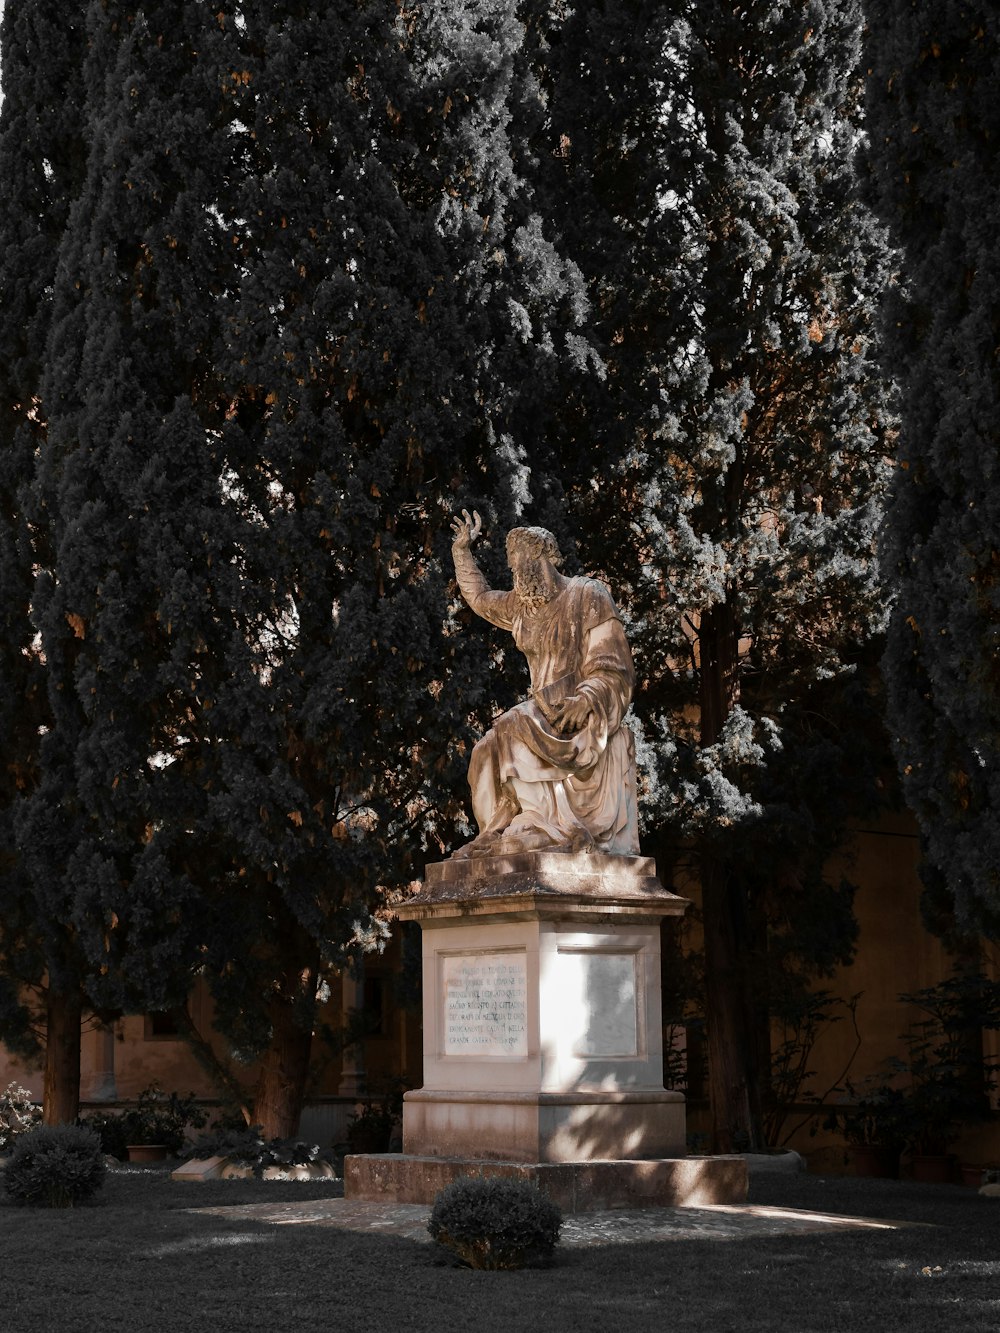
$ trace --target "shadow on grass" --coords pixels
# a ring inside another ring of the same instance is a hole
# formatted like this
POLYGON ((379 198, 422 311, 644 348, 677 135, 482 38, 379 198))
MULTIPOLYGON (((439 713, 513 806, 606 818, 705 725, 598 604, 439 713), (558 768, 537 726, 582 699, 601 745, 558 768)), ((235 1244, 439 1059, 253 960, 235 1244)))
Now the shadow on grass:
POLYGON ((1000 1204, 954 1187, 921 1187, 885 1182, 826 1181, 811 1177, 767 1181, 754 1189, 753 1203, 926 1222, 934 1225, 892 1232, 820 1233, 734 1240, 689 1240, 559 1249, 553 1268, 485 1274, 435 1265, 430 1244, 319 1225, 282 1226, 194 1213, 189 1208, 330 1197, 320 1183, 234 1182, 192 1186, 147 1174, 110 1177, 103 1204, 67 1213, 0 1207, 0 1326, 4 1333, 116 1333, 120 1330, 283 1331, 303 1325, 346 1332, 493 1333, 541 1329, 546 1333, 606 1333, 609 1327, 677 1333, 938 1333, 955 1330, 995 1333, 1000 1318, 1000 1204))

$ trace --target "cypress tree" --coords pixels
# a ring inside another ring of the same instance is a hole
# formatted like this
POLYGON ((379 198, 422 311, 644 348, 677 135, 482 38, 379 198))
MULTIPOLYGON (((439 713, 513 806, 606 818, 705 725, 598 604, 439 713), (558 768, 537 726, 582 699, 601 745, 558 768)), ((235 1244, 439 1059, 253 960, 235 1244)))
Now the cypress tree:
MULTIPOLYGON (((218 1025, 241 1054, 264 1056, 254 1115, 271 1134, 295 1131, 324 975, 383 933, 374 913, 386 890, 455 841, 475 712, 488 716, 493 688, 486 637, 457 634, 447 551, 452 508, 488 497, 506 523, 547 488, 544 451, 528 458, 552 367, 581 356, 570 334, 584 314, 580 276, 556 254, 513 162, 510 117, 537 114, 538 95, 522 54, 524 27, 496 4, 402 17, 389 5, 130 4, 90 0, 66 85, 81 88, 76 191, 38 205, 57 264, 39 267, 38 304, 47 306, 11 401, 44 403, 6 469, 10 638, 34 674, 39 719, 9 740, 14 778, 5 827, 5 903, 19 889, 24 920, 55 923, 70 954, 64 989, 101 1013, 179 1006, 196 972, 212 987, 218 1025)), ((76 1109, 71 1057, 61 1064, 67 1115, 76 1109)), ((5 913, 5 939, 22 948, 14 909, 5 913)), ((4 126, 20 128, 17 96, 9 97, 4 126)), ((52 947, 31 956, 57 978, 52 947)))
MULTIPOLYGON (((288 252, 254 251, 254 240, 288 218, 253 210, 254 172, 270 173, 261 193, 274 192, 280 174, 304 191, 322 164, 262 162, 256 133, 304 110, 293 99, 298 54, 284 32, 262 45, 256 13, 164 3, 132 9, 99 4, 91 6, 92 51, 104 51, 105 78, 92 80, 92 141, 87 185, 63 243, 46 385, 53 424, 35 484, 39 521, 49 524, 54 560, 35 590, 34 609, 45 649, 53 714, 39 790, 27 808, 25 855, 60 888, 88 959, 91 991, 108 1010, 180 1007, 196 971, 205 975, 216 998, 218 1024, 243 1055, 264 1058, 254 1117, 273 1135, 295 1132, 302 1097, 321 961, 330 967, 371 934, 371 884, 359 874, 353 829, 337 813, 342 769, 326 788, 324 690, 340 668, 325 629, 339 613, 325 571, 335 566, 338 537, 308 492, 308 458, 295 457, 301 489, 292 502, 282 488, 282 464, 264 442, 276 388, 261 388, 261 419, 243 409, 258 390, 238 319, 291 313, 257 307, 247 291, 269 290, 264 265, 288 262, 288 252), (308 506, 306 543, 294 550, 297 509, 308 506), (350 868, 344 877, 331 874, 331 855, 350 868), (273 45, 277 62, 269 90, 267 60, 273 45), (273 101, 253 113, 260 86, 273 101)), ((304 357, 322 360, 324 331, 304 357)), ((315 85, 330 73, 317 61, 315 85)))
MULTIPOLYGON (((229 104, 221 94, 225 16, 178 4, 142 8, 95 0, 88 6, 83 129, 87 147, 85 177, 60 239, 40 392, 47 430, 20 490, 36 544, 31 613, 44 670, 48 715, 35 787, 20 800, 16 821, 18 858, 37 919, 57 923, 73 942, 77 993, 101 1015, 182 1005, 212 929, 225 929, 200 892, 201 845, 214 739, 200 724, 200 712, 210 709, 220 672, 234 669, 223 649, 243 633, 233 609, 241 589, 233 558, 246 529, 222 504, 219 461, 211 448, 215 408, 210 332, 229 254, 216 217, 229 180, 229 104)), ((79 1069, 69 1051, 59 1078, 67 1087, 79 1069)), ((72 1119, 76 1092, 65 1098, 72 1119)))
POLYGON ((899 248, 901 273, 885 308, 886 366, 898 383, 901 423, 883 545, 883 565, 895 595, 884 665, 891 731, 907 803, 917 816, 924 845, 925 907, 932 925, 967 935, 1000 930, 1000 568, 1000 502, 995 481, 1000 460, 1000 296, 1000 263, 996 241, 1000 159, 1000 19, 992 6, 980 3, 895 0, 869 8, 869 157, 873 192, 899 248))
POLYGON ((565 163, 563 211, 569 253, 587 273, 609 382, 605 395, 579 398, 580 420, 601 427, 610 451, 574 491, 575 502, 605 537, 603 564, 631 619, 640 683, 635 706, 646 738, 648 838, 666 856, 695 854, 704 921, 710 1092, 716 1148, 759 1145, 767 1078, 770 974, 777 968, 799 983, 849 957, 854 935, 850 885, 824 882, 823 865, 853 808, 870 792, 871 707, 856 669, 864 646, 882 622, 873 550, 888 419, 884 392, 872 370, 873 302, 886 276, 885 241, 860 200, 852 157, 861 124, 860 11, 855 0, 813 0, 807 3, 589 5, 553 27, 548 146, 565 163))
POLYGON ((84 3, 68 3, 57 12, 35 0, 11 0, 5 7, 0 35, 3 100, 0 116, 0 425, 0 649, 4 687, 0 705, 0 1036, 9 1047, 27 1055, 38 1053, 28 988, 39 998, 46 1032, 45 1118, 50 1123, 74 1119, 78 1093, 82 958, 64 913, 47 911, 19 852, 19 813, 40 780, 40 740, 51 720, 44 680, 45 663, 31 615, 34 568, 45 556, 44 540, 26 518, 25 495, 37 454, 45 445, 48 424, 42 388, 56 258, 70 209, 82 185, 86 162, 82 65, 85 47, 84 3))
MULTIPOLYGON (((268 605, 267 619, 247 632, 260 644, 260 698, 226 696, 235 721, 224 785, 241 803, 230 811, 218 845, 233 848, 230 874, 244 876, 260 917, 247 917, 249 955, 267 959, 271 1042, 254 1114, 267 1127, 287 1126, 297 1114, 310 1046, 315 980, 371 927, 370 911, 385 886, 406 881, 456 840, 474 712, 486 708, 491 687, 486 636, 456 635, 448 549, 453 508, 492 496, 500 518, 516 515, 527 503, 533 388, 543 367, 561 355, 548 326, 574 319, 572 285, 527 207, 504 130, 523 30, 500 5, 446 8, 406 20, 384 5, 361 6, 332 23, 330 5, 243 6, 245 66, 237 92, 247 160, 233 221, 241 277, 223 321, 221 360, 227 404, 222 434, 232 503, 259 524, 256 540, 245 552, 245 580, 268 605)), ((244 965, 228 1015, 231 1024, 247 1014, 244 965)))
POLYGON ((384 145, 394 130, 383 65, 395 48, 394 12, 381 5, 340 11, 323 4, 242 5, 229 91, 234 107, 236 189, 224 217, 234 252, 233 283, 219 312, 216 348, 225 503, 248 527, 239 549, 241 635, 226 647, 227 658, 246 663, 221 689, 209 723, 219 739, 219 788, 210 798, 213 880, 221 886, 220 907, 239 902, 227 936, 210 945, 206 958, 222 1027, 243 1050, 264 1052, 253 1117, 271 1134, 293 1133, 302 1105, 322 974, 380 935, 373 913, 384 885, 412 877, 420 823, 436 809, 436 772, 449 768, 448 742, 420 744, 425 718, 437 711, 443 584, 433 553, 435 531, 445 520, 435 488, 454 472, 454 460, 427 447, 426 407, 407 366, 422 350, 421 304, 434 281, 422 272, 420 240, 402 209, 384 145))

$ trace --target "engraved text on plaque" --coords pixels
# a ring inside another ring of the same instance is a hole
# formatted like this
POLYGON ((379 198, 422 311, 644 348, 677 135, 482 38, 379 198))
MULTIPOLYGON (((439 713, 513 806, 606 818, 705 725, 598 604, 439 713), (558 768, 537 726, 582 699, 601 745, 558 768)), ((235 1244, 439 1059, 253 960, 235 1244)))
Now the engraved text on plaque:
POLYGON ((485 1056, 519 1058, 527 1056, 527 967, 524 952, 512 951, 442 956, 443 1034, 443 1054, 450 1056, 485 1056))

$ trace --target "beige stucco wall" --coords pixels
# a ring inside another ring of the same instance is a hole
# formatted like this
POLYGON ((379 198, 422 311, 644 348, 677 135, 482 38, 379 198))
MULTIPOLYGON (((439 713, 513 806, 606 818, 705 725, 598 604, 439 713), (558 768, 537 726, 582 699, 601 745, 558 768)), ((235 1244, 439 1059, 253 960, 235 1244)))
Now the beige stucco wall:
MULTIPOLYGON (((912 818, 902 814, 886 817, 876 825, 858 830, 841 863, 845 874, 860 886, 854 902, 860 933, 854 964, 839 970, 831 982, 820 983, 845 999, 859 995, 856 1011, 860 1044, 850 1066, 850 1078, 855 1083, 878 1070, 885 1057, 906 1055, 899 1035, 921 1015, 914 1007, 900 1002, 899 995, 935 985, 951 973, 954 961, 939 940, 924 928, 920 908, 919 841, 912 818)), ((851 1060, 857 1037, 850 1021, 830 1025, 817 1044, 811 1066, 817 1071, 810 1087, 823 1095, 851 1060)), ((814 1119, 791 1137, 788 1145, 807 1156, 812 1170, 849 1171, 841 1138, 818 1128, 814 1119)), ((986 1125, 968 1131, 952 1147, 962 1160, 984 1163, 1000 1159, 1000 1126, 986 1125)), ((991 966, 988 948, 984 945, 984 966, 991 966)), ((996 1037, 986 1033, 987 1049, 996 1037)), ((786 1131, 797 1122, 795 1116, 786 1123, 786 1131)))
MULTIPOLYGON (((197 1097, 215 1101, 218 1095, 210 1075, 201 1067, 182 1038, 153 1035, 147 1015, 131 1015, 118 1020, 113 1027, 114 1084, 118 1100, 130 1100, 155 1081, 165 1092, 194 1093, 197 1097)), ((405 1011, 395 1000, 392 980, 399 967, 399 939, 394 939, 382 956, 373 955, 365 966, 369 974, 382 979, 385 1002, 383 1030, 366 1038, 363 1055, 367 1086, 377 1092, 398 1079, 417 1087, 421 1080, 421 1040, 419 1014, 405 1011)), ((85 1103, 104 1100, 101 1093, 107 1089, 108 1035, 89 1019, 84 1024, 81 1046, 81 1097, 85 1103)), ((330 1056, 324 1043, 317 1037, 314 1046, 315 1083, 310 1096, 321 1099, 336 1098, 341 1094, 341 1077, 345 1061, 338 1055, 330 1056)), ((17 1059, 0 1044, 0 1090, 15 1080, 40 1102, 43 1088, 42 1065, 33 1066, 17 1059)), ((226 1042, 212 1032, 212 1002, 206 986, 197 983, 188 1002, 197 1029, 209 1039, 220 1060, 227 1060, 226 1042)), ((342 986, 335 977, 328 1002, 321 1011, 321 1017, 335 1029, 341 1025, 343 1010, 342 986)), ((251 1094, 257 1075, 257 1066, 230 1063, 231 1069, 251 1094)))

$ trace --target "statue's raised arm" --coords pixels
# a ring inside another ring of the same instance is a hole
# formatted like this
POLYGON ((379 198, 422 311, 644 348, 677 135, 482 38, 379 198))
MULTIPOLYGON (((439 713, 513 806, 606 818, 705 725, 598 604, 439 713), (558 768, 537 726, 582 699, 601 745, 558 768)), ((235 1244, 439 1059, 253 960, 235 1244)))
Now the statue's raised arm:
POLYGON ((562 560, 554 535, 539 526, 512 529, 505 546, 514 584, 510 592, 491 590, 470 549, 483 527, 478 512, 453 519, 453 556, 459 588, 472 609, 495 625, 511 631, 530 668, 531 696, 500 717, 474 749, 468 774, 479 835, 455 856, 485 856, 537 850, 596 850, 629 855, 638 853, 634 740, 623 720, 635 688, 632 658, 615 604, 603 583, 589 578, 564 576, 560 571, 562 560))
POLYGON ((499 627, 506 629, 512 629, 512 595, 491 589, 471 552, 471 546, 482 530, 482 521, 478 512, 463 510, 461 519, 457 517, 452 520, 453 538, 452 553, 457 581, 465 600, 475 612, 499 627))

